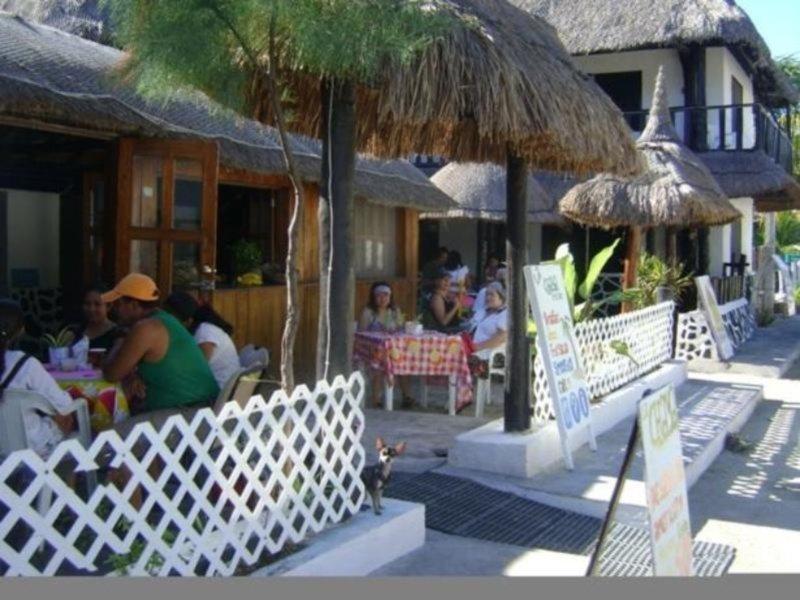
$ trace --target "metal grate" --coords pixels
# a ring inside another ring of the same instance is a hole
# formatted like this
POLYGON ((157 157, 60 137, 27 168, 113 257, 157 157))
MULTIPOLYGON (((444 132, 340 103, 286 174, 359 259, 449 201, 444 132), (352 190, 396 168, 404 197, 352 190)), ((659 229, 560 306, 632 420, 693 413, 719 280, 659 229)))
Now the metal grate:
MULTIPOLYGON (((426 505, 426 526, 444 533, 525 547, 577 554, 588 555, 594 551, 602 520, 553 507, 456 477, 429 472, 420 475, 395 472, 386 491, 388 497, 422 503, 426 505)), ((652 574, 651 552, 647 530, 615 522, 610 531, 608 541, 600 562, 600 576, 644 576, 652 574)), ((720 576, 727 572, 735 556, 735 547, 707 542, 695 542, 693 552, 695 573, 699 576, 720 576)))

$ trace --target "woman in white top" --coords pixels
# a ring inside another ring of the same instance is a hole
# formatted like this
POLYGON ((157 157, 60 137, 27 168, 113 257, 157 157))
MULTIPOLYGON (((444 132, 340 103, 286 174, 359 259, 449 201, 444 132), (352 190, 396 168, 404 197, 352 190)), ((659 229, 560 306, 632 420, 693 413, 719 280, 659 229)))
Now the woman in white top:
POLYGON ((234 343, 230 336, 233 331, 232 326, 228 323, 208 305, 200 305, 195 298, 184 292, 175 292, 168 297, 165 303, 165 309, 177 317, 188 329, 203 352, 208 362, 212 372, 220 388, 240 369, 240 363, 237 351, 234 343))
POLYGON ((73 401, 70 395, 59 387, 56 382, 37 359, 20 351, 10 350, 9 347, 23 331, 23 314, 19 304, 3 298, 0 302, 0 403, 4 391, 8 389, 26 390, 36 392, 45 398, 59 414, 53 417, 43 415, 33 410, 25 411, 23 418, 29 446, 43 458, 47 458, 55 447, 74 426, 72 415, 66 414, 70 411, 73 401))
POLYGON ((493 350, 505 344, 507 336, 507 327, 508 313, 506 305, 506 293, 504 287, 497 281, 486 286, 486 306, 484 315, 478 322, 472 337, 476 350, 475 354, 483 360, 488 360, 493 350))
POLYGON ((465 290, 471 287, 471 279, 468 266, 464 266, 460 253, 452 249, 448 254, 448 258, 444 268, 449 274, 451 278, 451 293, 457 293, 460 291, 465 290))

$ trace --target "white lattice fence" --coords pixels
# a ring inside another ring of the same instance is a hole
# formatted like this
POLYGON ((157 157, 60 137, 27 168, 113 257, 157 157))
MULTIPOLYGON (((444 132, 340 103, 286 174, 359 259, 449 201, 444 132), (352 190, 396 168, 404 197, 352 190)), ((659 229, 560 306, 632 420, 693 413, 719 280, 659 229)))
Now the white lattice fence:
MULTIPOLYGON (((699 358, 718 360, 719 355, 704 314, 698 310, 679 315, 678 324, 676 350, 676 358, 688 360, 699 358)), ((757 327, 754 314, 748 302, 744 297, 720 306, 720 312, 727 332, 735 348, 739 348, 746 341, 751 338, 757 327)))
MULTIPOLYGON (((593 398, 603 396, 649 372, 672 357, 672 346, 674 302, 666 302, 651 307, 610 317, 582 322, 575 325, 575 332, 591 393, 593 398), (617 343, 626 346, 632 360, 611 348, 617 343)), ((554 415, 543 363, 538 353, 534 363, 534 375, 533 391, 534 403, 533 414, 535 422, 543 423, 554 415)))
POLYGON ((253 396, 244 409, 232 401, 216 416, 211 409, 200 410, 188 424, 181 415, 170 418, 158 432, 148 422, 137 425, 123 441, 115 432, 103 432, 87 450, 74 439, 60 444, 46 462, 30 450, 13 453, 0 464, 0 573, 10 575, 105 574, 123 565, 131 575, 232 575, 240 568, 252 565, 359 511, 365 493, 360 476, 366 457, 361 442, 365 420, 360 406, 365 384, 359 373, 347 380, 339 377, 330 385, 320 381, 312 392, 302 385, 289 397, 278 391, 268 400, 253 396), (73 476, 76 471, 98 469, 99 476, 110 481, 97 486, 88 500, 73 476), (44 485, 53 490, 53 502, 45 515, 36 511, 36 498, 44 485), (103 476, 116 472, 117 485, 103 476))
MULTIPOLYGON (((591 299, 597 303, 615 293, 622 291, 622 283, 623 273, 601 273, 596 282, 591 295, 591 299)), ((603 317, 607 317, 619 306, 614 304, 603 304, 596 312, 603 317)))

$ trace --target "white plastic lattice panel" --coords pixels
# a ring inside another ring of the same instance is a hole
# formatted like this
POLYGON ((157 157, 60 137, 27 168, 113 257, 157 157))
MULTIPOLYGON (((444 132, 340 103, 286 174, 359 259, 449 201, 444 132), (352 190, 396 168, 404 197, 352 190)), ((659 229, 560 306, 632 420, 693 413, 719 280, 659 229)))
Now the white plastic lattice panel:
MULTIPOLYGON (((674 302, 666 302, 651 307, 606 318, 590 320, 576 324, 575 330, 592 397, 597 398, 615 390, 645 374, 671 358, 672 352, 674 302)), ((543 423, 554 415, 543 365, 538 355, 534 363, 533 395, 534 399, 533 418, 536 423, 543 423)))
POLYGON ((0 464, 0 571, 5 575, 103 574, 122 567, 131 575, 232 575, 239 567, 248 566, 358 512, 365 494, 360 474, 366 459, 361 441, 365 419, 360 407, 365 385, 358 372, 346 380, 339 376, 333 383, 319 382, 313 391, 302 385, 289 397, 278 391, 268 400, 254 396, 243 409, 236 402, 227 403, 218 416, 209 409, 200 410, 188 424, 182 416, 170 417, 158 432, 149 422, 137 425, 124 440, 114 432, 103 432, 87 450, 74 439, 60 444, 46 462, 29 450, 14 453, 0 464), (75 472, 97 469, 116 472, 117 485, 109 481, 97 487, 88 500, 73 480, 75 472), (36 498, 44 485, 53 490, 53 502, 45 515, 36 511, 36 498))

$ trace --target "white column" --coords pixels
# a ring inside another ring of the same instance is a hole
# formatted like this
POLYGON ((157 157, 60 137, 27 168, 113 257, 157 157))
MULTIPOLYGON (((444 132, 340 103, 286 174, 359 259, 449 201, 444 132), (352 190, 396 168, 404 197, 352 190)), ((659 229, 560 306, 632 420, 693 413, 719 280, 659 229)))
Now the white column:
POLYGON ((754 202, 752 198, 735 198, 730 201, 742 214, 740 226, 740 236, 739 245, 742 253, 746 255, 747 261, 750 265, 748 268, 750 272, 755 272, 753 231, 754 225, 754 202))
POLYGON ((729 224, 721 227, 711 227, 709 233, 709 275, 714 276, 723 276, 723 263, 730 262, 731 254, 731 228, 729 224))

